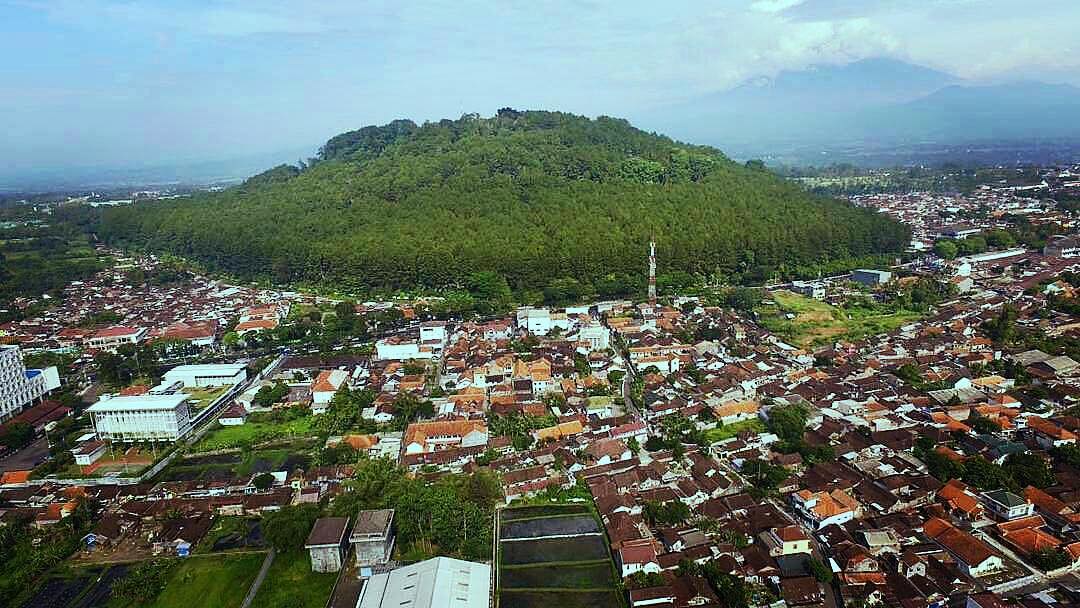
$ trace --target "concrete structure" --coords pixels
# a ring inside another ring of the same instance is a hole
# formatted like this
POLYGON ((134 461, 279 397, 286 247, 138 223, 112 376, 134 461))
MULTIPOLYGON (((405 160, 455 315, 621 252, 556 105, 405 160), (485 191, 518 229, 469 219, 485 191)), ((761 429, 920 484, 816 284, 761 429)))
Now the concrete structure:
POLYGON ((421 324, 419 338, 421 343, 436 342, 440 344, 445 344, 447 338, 446 323, 439 321, 429 321, 421 324))
POLYGON ((516 315, 517 326, 525 329, 530 333, 536 335, 547 335, 556 328, 567 332, 570 328, 570 322, 565 312, 554 312, 547 308, 527 307, 518 308, 516 315))
POLYGON ((1047 256, 1065 258, 1080 257, 1080 238, 1073 236, 1063 236, 1059 235, 1050 238, 1043 249, 1043 254, 1047 256))
POLYGON ((989 511, 998 517, 1007 521, 1027 517, 1034 514, 1035 504, 1028 502, 1025 498, 1003 489, 981 493, 982 502, 987 506, 989 511))
POLYGON ((357 513, 356 521, 348 541, 353 545, 358 567, 382 565, 388 562, 392 553, 395 540, 393 525, 394 509, 383 509, 381 510, 364 510, 357 513))
POLYGON ((339 572, 344 562, 346 547, 346 539, 349 522, 349 517, 324 517, 316 521, 305 543, 305 547, 309 552, 312 571, 322 573, 339 572))
POLYGON ((26 407, 60 385, 57 369, 53 367, 42 370, 26 369, 22 359, 21 350, 16 346, 0 345, 0 422, 5 422, 21 412, 26 407))
POLYGON ((127 442, 150 441, 175 441, 185 436, 192 429, 187 395, 183 393, 166 395, 145 395, 107 398, 99 401, 86 410, 92 415, 95 430, 101 440, 127 442))
POLYGON ((437 557, 385 573, 376 575, 366 581, 356 608, 488 608, 490 604, 490 588, 491 566, 484 564, 443 557, 437 557))
POLYGON ((657 297, 656 290, 656 266, 655 243, 650 241, 649 247, 648 270, 648 298, 650 308, 655 310, 657 297))
POLYGON ((856 282, 869 286, 885 284, 892 280, 892 273, 888 271, 875 270, 869 269, 858 269, 851 272, 851 279, 856 282))
POLYGON ((768 549, 770 555, 774 557, 798 554, 811 554, 810 538, 805 534, 799 526, 792 525, 781 528, 774 528, 761 533, 761 537, 768 549))
POLYGON ((137 344, 148 334, 149 330, 145 328, 138 328, 123 326, 112 326, 100 330, 87 340, 87 346, 92 349, 107 350, 112 351, 125 344, 137 344))
POLYGON ((343 370, 336 369, 334 370, 324 370, 320 372, 312 386, 312 413, 317 415, 324 413, 327 409, 332 398, 348 378, 349 374, 343 370))
POLYGON ((818 300, 825 300, 826 296, 826 287, 824 283, 815 281, 794 281, 792 284, 792 290, 802 295, 818 300))
POLYGON ((578 341, 588 343, 590 351, 601 351, 609 348, 610 344, 610 332, 608 328, 599 323, 591 323, 580 328, 578 336, 578 341))
POLYGON ((106 443, 99 441, 87 441, 71 451, 77 465, 86 466, 93 464, 105 454, 106 450, 106 443))
POLYGON ((380 360, 392 360, 405 361, 414 359, 423 360, 429 360, 437 356, 437 350, 426 344, 422 344, 416 340, 403 339, 398 335, 376 341, 376 358, 380 360))
POLYGON ((181 365, 166 372, 163 376, 162 385, 168 385, 180 381, 184 387, 216 387, 239 384, 247 379, 246 365, 241 363, 226 364, 181 365))

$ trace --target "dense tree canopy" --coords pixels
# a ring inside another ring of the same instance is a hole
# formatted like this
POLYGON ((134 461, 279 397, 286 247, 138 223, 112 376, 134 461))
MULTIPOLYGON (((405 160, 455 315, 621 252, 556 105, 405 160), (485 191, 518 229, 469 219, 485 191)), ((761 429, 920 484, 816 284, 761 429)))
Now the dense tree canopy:
POLYGON ((472 115, 418 126, 406 120, 343 134, 331 139, 309 165, 291 168, 278 167, 225 192, 201 194, 189 199, 104 210, 97 232, 110 243, 175 253, 240 276, 284 282, 332 283, 353 290, 464 287, 497 301, 506 301, 508 290, 546 293, 553 299, 571 299, 586 294, 633 293, 643 289, 646 242, 656 239, 661 282, 679 283, 692 278, 757 281, 777 274, 792 275, 849 266, 861 258, 901 250, 909 238, 906 227, 873 212, 809 193, 769 173, 735 164, 714 148, 691 146, 635 129, 623 120, 504 109, 491 119, 472 115))

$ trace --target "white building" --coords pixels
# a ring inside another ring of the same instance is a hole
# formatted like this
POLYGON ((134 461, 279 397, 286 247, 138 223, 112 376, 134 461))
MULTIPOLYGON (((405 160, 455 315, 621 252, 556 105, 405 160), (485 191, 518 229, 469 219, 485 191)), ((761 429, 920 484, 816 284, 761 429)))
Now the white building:
POLYGON ((869 269, 858 269, 851 272, 851 279, 856 282, 866 285, 874 285, 885 284, 892 280, 892 273, 888 271, 875 270, 869 269))
POLYGON ((578 339, 579 342, 588 342, 590 351, 601 351, 609 348, 610 342, 610 333, 608 328, 598 323, 594 323, 582 327, 579 332, 578 339))
POLYGON ((793 281, 792 288, 795 292, 817 300, 825 300, 826 296, 826 287, 824 283, 816 281, 793 281))
POLYGON ((423 344, 415 340, 402 339, 398 335, 376 341, 376 358, 380 360, 391 360, 404 361, 416 359, 421 360, 429 360, 436 357, 436 350, 429 345, 423 344))
POLYGON ((421 343, 437 342, 439 344, 445 344, 447 338, 446 323, 439 321, 429 321, 421 324, 419 337, 421 343))
POLYGON ((142 341, 149 331, 147 328, 138 328, 122 326, 112 326, 100 330, 87 340, 87 345, 90 349, 109 350, 115 350, 120 346, 127 344, 136 344, 142 341))
POLYGON ((405 606, 409 608, 489 608, 491 569, 490 565, 443 557, 437 557, 372 576, 364 585, 356 608, 399 608, 405 606))
POLYGON ((6 421, 18 414, 26 407, 60 385, 57 369, 53 367, 42 370, 26 369, 22 359, 21 351, 18 346, 2 345, 0 349, 0 422, 6 421))
POLYGON ((547 308, 523 307, 517 310, 516 318, 518 326, 525 329, 530 333, 536 335, 546 335, 557 328, 567 332, 571 326, 570 320, 565 312, 553 312, 547 308))
POLYGON ((230 364, 217 364, 183 365, 173 368, 164 374, 162 384, 169 385, 179 382, 185 387, 217 387, 242 383, 247 379, 246 365, 241 363, 234 363, 230 364))
POLYGON ((174 441, 183 437, 191 430, 191 423, 188 404, 188 396, 182 392, 168 395, 147 395, 114 397, 100 400, 86 410, 92 415, 94 427, 101 440, 126 442, 149 441, 174 441))

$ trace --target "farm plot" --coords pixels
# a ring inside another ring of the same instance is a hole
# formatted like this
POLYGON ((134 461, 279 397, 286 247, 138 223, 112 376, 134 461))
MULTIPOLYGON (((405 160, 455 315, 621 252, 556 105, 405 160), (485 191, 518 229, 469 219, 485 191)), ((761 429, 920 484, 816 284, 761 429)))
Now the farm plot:
POLYGON ((567 538, 532 540, 503 542, 500 547, 502 554, 502 565, 518 565, 544 563, 555 563, 603 560, 609 557, 604 537, 597 535, 574 538, 567 538))
POLYGON ((536 539, 554 536, 576 536, 586 534, 595 534, 599 532, 599 527, 595 518, 588 514, 578 515, 566 515, 542 517, 506 522, 502 522, 500 535, 503 540, 520 539, 536 539))
POLYGON ((501 578, 502 588, 509 589, 592 589, 611 587, 614 583, 612 569, 606 559, 588 564, 563 566, 555 568, 542 564, 538 566, 530 565, 504 568, 501 578))
POLYGON ((605 539, 595 515, 582 505, 573 505, 563 508, 553 505, 507 509, 499 513, 499 522, 497 595, 499 608, 537 608, 556 606, 562 608, 622 606, 621 596, 617 590, 614 569, 605 539))
POLYGON ((619 595, 615 590, 589 591, 520 591, 504 589, 500 595, 499 608, 548 608, 555 605, 561 608, 616 608, 623 605, 619 595))

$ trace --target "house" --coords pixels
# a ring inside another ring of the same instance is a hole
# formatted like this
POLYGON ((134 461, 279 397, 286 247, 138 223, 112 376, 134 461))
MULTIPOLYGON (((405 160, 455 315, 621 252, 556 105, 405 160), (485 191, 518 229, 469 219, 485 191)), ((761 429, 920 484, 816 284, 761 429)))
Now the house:
POLYGON ((330 402, 335 394, 346 381, 349 375, 345 370, 335 369, 333 370, 324 370, 320 372, 312 386, 312 404, 311 409, 312 413, 317 415, 324 413, 328 408, 330 402))
POLYGON ((769 555, 774 557, 805 553, 811 553, 810 540, 800 527, 795 525, 790 525, 779 528, 770 528, 767 532, 762 532, 760 536, 769 550, 769 555))
POLYGON ((218 423, 223 426, 236 426, 245 424, 248 414, 243 405, 238 402, 230 406, 222 413, 218 419, 218 423))
POLYGON ((1030 516, 1034 513, 1035 505, 1024 498, 1006 490, 1001 489, 981 494, 982 501, 993 514, 1002 519, 1008 521, 1030 516))
POLYGON ((676 600, 675 592, 671 586, 665 585, 666 586, 650 587, 628 590, 631 608, 647 608, 652 607, 665 608, 674 607, 676 600))
POLYGON ((349 540, 354 549, 357 566, 361 568, 368 566, 385 564, 390 558, 395 542, 393 526, 394 509, 382 509, 380 510, 363 510, 358 513, 349 540))
POLYGON ((316 521, 305 543, 305 547, 309 552, 312 571, 322 573, 339 572, 342 566, 346 550, 346 534, 350 519, 346 517, 323 517, 316 521))
POLYGON ((924 523, 923 530, 925 535, 939 544, 955 558, 959 567, 964 573, 976 578, 1000 571, 1004 566, 1002 558, 989 548, 986 544, 969 533, 961 530, 944 520, 936 517, 928 520, 924 523))
POLYGON ((757 418, 759 409, 759 402, 752 400, 747 401, 735 402, 720 405, 713 408, 713 412, 716 418, 725 425, 733 424, 745 420, 757 418))
POLYGON ((661 570, 655 546, 651 539, 638 539, 624 542, 617 552, 617 560, 623 579, 637 572, 654 573, 659 573, 661 570))
POLYGON ((362 588, 356 608, 475 608, 489 608, 491 591, 491 565, 465 561, 446 557, 436 557, 372 576, 362 588))
POLYGON ((476 420, 456 420, 452 421, 420 422, 409 425, 406 430, 404 442, 406 455, 429 453, 451 448, 463 447, 474 447, 486 445, 488 441, 488 432, 486 424, 482 421, 476 420))
POLYGON ((816 530, 832 524, 841 525, 855 518, 860 508, 855 499, 836 488, 830 492, 812 492, 804 489, 792 495, 792 503, 800 514, 815 525, 816 530))
POLYGON ((822 606, 824 602, 824 593, 820 584, 815 578, 808 576, 785 578, 780 581, 780 594, 788 608, 822 606))
POLYGON ((953 479, 943 485, 937 494, 938 498, 944 502, 951 512, 969 520, 975 520, 980 518, 984 510, 976 494, 965 484, 957 479, 953 479))
POLYGON ((80 466, 87 466, 91 465, 101 458, 106 452, 107 447, 105 443, 101 441, 88 441, 81 444, 71 451, 74 457, 76 464, 80 466))

